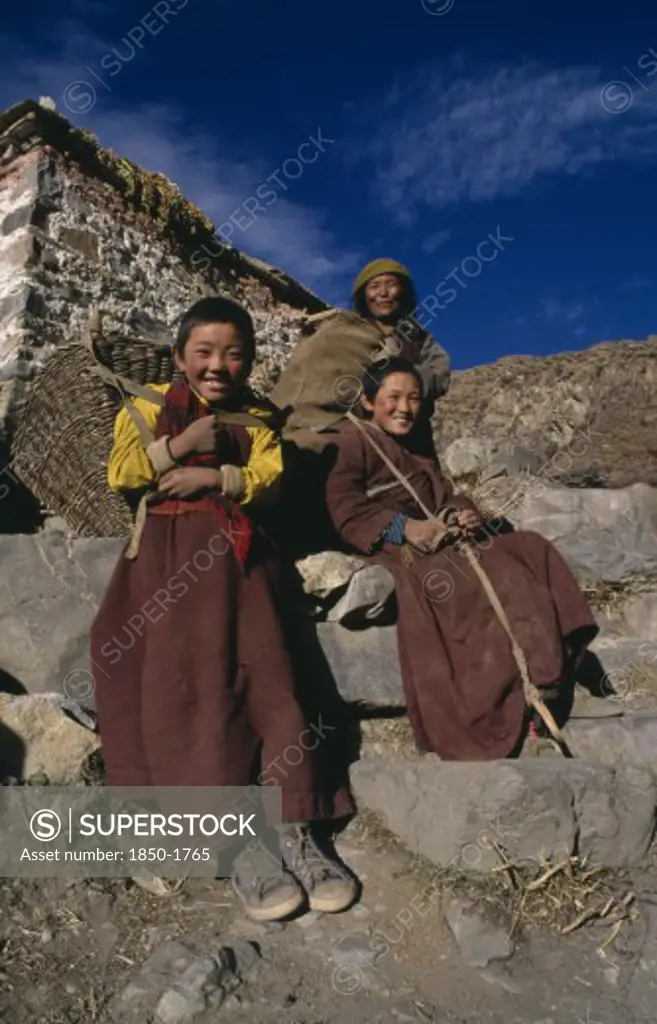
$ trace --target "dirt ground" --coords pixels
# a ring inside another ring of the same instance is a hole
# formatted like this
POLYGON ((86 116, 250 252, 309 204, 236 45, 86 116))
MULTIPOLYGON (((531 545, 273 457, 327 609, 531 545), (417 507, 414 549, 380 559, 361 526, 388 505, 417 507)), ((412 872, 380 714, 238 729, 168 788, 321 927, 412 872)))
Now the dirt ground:
MULTIPOLYGON (((409 1022, 445 1024, 633 1024, 655 1019, 642 1014, 643 992, 632 995, 642 952, 645 963, 645 921, 632 922, 602 956, 595 951, 604 934, 587 926, 566 937, 557 937, 546 928, 522 928, 514 934, 515 954, 506 964, 498 962, 485 969, 468 967, 458 952, 442 911, 451 889, 436 885, 436 874, 409 854, 368 816, 348 827, 336 844, 341 856, 363 882, 362 899, 346 914, 331 916, 306 913, 283 925, 256 925, 245 919, 229 881, 190 880, 177 892, 158 899, 125 880, 47 881, 0 880, 0 1019, 7 1024, 110 1024, 107 1002, 131 980, 150 952, 172 937, 201 953, 242 937, 257 942, 263 957, 239 987, 212 1019, 240 1024, 391 1024, 409 1022)), ((644 875, 637 883, 646 891, 655 889, 653 876, 644 875)), ((504 905, 490 901, 490 913, 504 918, 504 905)))

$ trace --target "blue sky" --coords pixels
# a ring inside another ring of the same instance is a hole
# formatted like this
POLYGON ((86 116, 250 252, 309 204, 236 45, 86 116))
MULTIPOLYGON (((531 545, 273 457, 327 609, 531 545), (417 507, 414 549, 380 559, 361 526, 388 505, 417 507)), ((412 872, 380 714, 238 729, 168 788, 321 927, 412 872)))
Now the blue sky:
POLYGON ((650 0, 603 5, 585 0, 404 0, 404 4, 356 0, 307 4, 301 0, 170 0, 151 4, 97 0, 33 0, 3 16, 0 105, 48 94, 74 123, 90 128, 106 146, 172 178, 219 225, 232 218, 233 244, 292 273, 329 302, 348 304, 352 279, 366 260, 383 255, 400 259, 412 270, 420 299, 428 298, 427 326, 447 348, 457 369, 515 353, 540 354, 578 349, 598 341, 656 334, 657 18, 650 0), (265 201, 249 215, 248 198, 259 190, 265 201))

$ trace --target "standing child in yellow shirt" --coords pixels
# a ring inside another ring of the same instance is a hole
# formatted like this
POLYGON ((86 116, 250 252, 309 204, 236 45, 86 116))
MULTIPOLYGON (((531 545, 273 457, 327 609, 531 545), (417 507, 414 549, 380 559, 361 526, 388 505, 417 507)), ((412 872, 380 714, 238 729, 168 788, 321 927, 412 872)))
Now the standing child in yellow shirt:
POLYGON ((148 494, 136 558, 121 557, 91 631, 91 657, 104 670, 95 676, 99 722, 109 786, 248 786, 258 750, 263 768, 276 763, 290 746, 305 752, 298 763, 286 765, 282 786, 283 827, 281 845, 286 871, 271 878, 256 853, 234 872, 233 883, 248 915, 260 921, 284 918, 306 902, 314 909, 333 912, 345 909, 356 895, 354 881, 317 847, 306 824, 316 818, 341 817, 354 811, 347 791, 320 796, 314 775, 312 757, 300 738, 309 732, 296 698, 293 676, 270 586, 277 568, 273 550, 256 524, 258 509, 274 498, 282 470, 281 446, 274 429, 275 407, 254 395, 247 384, 255 354, 254 326, 247 311, 226 298, 205 298, 196 303, 181 320, 174 358, 185 379, 156 388, 165 396, 162 410, 141 398, 133 406, 157 438, 145 448, 138 427, 125 409, 118 414, 108 472, 110 488, 130 496, 148 494))

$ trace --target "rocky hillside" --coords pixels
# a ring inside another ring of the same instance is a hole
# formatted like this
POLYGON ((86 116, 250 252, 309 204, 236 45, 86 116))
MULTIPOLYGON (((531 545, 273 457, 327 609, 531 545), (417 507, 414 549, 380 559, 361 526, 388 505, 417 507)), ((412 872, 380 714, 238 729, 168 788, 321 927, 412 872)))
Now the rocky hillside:
POLYGON ((528 450, 541 461, 551 460, 550 480, 572 486, 622 487, 640 481, 657 485, 657 335, 643 342, 627 341, 606 342, 580 352, 568 352, 548 357, 508 356, 494 363, 454 374, 449 392, 439 403, 435 422, 439 449, 443 453, 452 442, 474 437, 484 443, 486 457, 493 458, 511 444, 528 450), (554 458, 556 451, 565 452, 560 458, 554 458))

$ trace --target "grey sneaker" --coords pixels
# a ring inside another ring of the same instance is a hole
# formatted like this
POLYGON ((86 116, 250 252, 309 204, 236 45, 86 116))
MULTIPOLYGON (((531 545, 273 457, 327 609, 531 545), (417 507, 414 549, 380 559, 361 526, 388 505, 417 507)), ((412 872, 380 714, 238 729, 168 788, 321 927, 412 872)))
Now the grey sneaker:
POLYGON ((335 861, 329 858, 319 847, 306 826, 290 826, 281 830, 281 848, 285 864, 306 891, 310 909, 318 912, 335 913, 346 910, 353 902, 357 894, 357 886, 355 880, 335 861))
POLYGON ((233 887, 241 902, 248 917, 256 922, 265 922, 281 920, 294 913, 305 904, 305 894, 295 878, 286 870, 284 866, 269 853, 261 843, 257 842, 240 853, 235 859, 231 879, 233 887))

